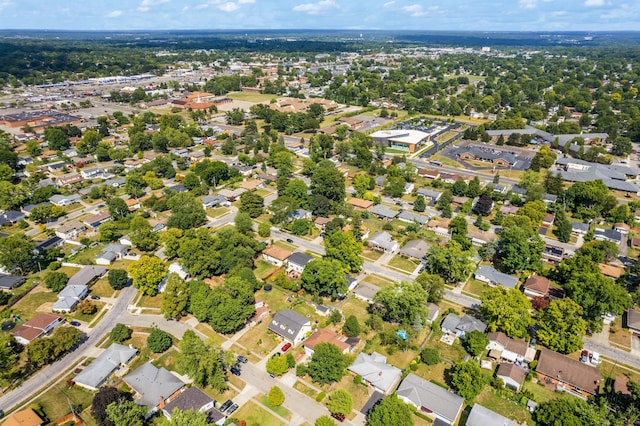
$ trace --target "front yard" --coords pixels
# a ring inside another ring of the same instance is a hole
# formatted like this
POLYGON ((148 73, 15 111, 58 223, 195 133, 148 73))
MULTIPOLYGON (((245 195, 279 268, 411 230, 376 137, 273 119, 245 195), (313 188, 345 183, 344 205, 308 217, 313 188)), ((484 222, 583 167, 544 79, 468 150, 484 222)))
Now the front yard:
POLYGON ((237 412, 232 415, 232 417, 245 420, 247 426, 285 426, 286 424, 281 421, 267 410, 251 401, 243 405, 237 412))

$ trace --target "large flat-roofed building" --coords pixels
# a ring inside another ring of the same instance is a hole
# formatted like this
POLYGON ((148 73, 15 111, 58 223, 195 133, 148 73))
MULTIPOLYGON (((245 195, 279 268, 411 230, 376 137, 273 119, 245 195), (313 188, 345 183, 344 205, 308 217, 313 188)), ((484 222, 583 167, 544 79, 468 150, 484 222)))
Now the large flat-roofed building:
POLYGON ((415 152, 417 147, 431 144, 429 134, 418 130, 381 130, 373 133, 371 135, 377 143, 385 145, 391 148, 411 152, 415 152))
POLYGON ((81 118, 63 113, 53 110, 41 110, 37 111, 26 111, 13 114, 0 115, 0 126, 6 126, 10 128, 19 128, 23 126, 28 125, 37 130, 52 126, 61 126, 66 124, 75 125, 79 124, 82 122, 81 118))

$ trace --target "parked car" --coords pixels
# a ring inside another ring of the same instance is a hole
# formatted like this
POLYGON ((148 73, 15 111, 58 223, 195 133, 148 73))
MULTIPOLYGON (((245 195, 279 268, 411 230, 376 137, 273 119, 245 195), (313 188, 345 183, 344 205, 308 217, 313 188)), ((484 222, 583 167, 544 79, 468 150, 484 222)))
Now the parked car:
POLYGON ((234 366, 230 368, 230 372, 235 375, 238 376, 242 375, 241 374, 241 370, 236 366, 234 366))
POLYGON ((331 413, 331 417, 332 417, 339 421, 339 422, 343 422, 345 419, 345 415, 341 413, 331 413))
POLYGON ((292 344, 290 343, 286 343, 286 344, 282 346, 281 350, 283 351, 281 352, 285 352, 291 348, 292 344))
POLYGON ((591 364, 595 365, 599 365, 601 361, 599 354, 600 353, 593 351, 590 355, 590 360, 591 364))
POLYGON ((588 350, 584 349, 586 350, 582 350, 581 354, 580 361, 584 363, 587 363, 589 359, 589 354, 588 350))
POLYGON ((237 361, 240 363, 247 363, 248 361, 249 360, 245 357, 240 355, 238 356, 237 357, 237 361))
POLYGON ((101 299, 100 296, 94 295, 92 295, 91 298, 93 300, 99 300, 101 299))
POLYGON ((220 412, 224 412, 228 409, 234 404, 232 400, 226 400, 220 407, 220 412))
POLYGON ((72 321, 71 320, 70 325, 77 327, 81 326, 81 323, 77 321, 72 321))
POLYGON ((286 241, 288 243, 289 243, 293 244, 294 242, 291 238, 287 238, 286 241))
POLYGON ((234 404, 226 411, 226 415, 230 415, 236 411, 239 407, 238 404, 234 404))

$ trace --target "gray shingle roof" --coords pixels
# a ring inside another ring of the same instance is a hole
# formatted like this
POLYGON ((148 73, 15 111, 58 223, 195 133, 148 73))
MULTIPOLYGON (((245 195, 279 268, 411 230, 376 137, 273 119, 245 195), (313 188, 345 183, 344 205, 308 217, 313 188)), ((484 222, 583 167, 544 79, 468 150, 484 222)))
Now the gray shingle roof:
POLYGON ((435 384, 425 380, 410 372, 403 381, 396 392, 398 396, 402 397, 410 401, 419 409, 422 407, 429 409, 437 415, 444 418, 453 423, 458 416, 462 408, 464 402, 463 398, 435 384))
POLYGON ((411 240, 404 245, 399 251, 400 254, 417 259, 423 259, 431 246, 423 240, 411 240))
POLYGON ((375 352, 369 355, 361 352, 357 357, 353 363, 348 369, 354 373, 360 375, 365 380, 384 393, 390 392, 401 376, 402 373, 400 369, 386 363, 386 357, 380 354, 375 352))
POLYGON ((486 265, 480 265, 477 269, 475 273, 476 277, 481 276, 489 279, 491 283, 500 285, 507 288, 515 288, 518 282, 518 278, 501 272, 490 266, 486 265))
POLYGON ((381 204, 379 204, 370 209, 370 211, 372 214, 386 218, 395 218, 399 213, 398 211, 381 204))
POLYGON ((194 386, 187 388, 169 402, 162 410, 170 414, 176 409, 183 411, 191 410, 198 411, 203 407, 214 402, 214 400, 201 390, 194 386))
POLYGON ((108 270, 102 266, 94 266, 92 265, 83 267, 79 272, 72 276, 69 280, 68 285, 87 285, 94 279, 105 274, 108 270))
POLYGON ((163 400, 168 398, 185 385, 181 380, 163 367, 158 368, 147 362, 137 369, 122 379, 141 396, 139 403, 153 409, 163 400))
POLYGON ((302 315, 295 312, 289 309, 285 309, 285 310, 275 313, 268 328, 271 331, 289 340, 293 341, 305 325, 310 323, 310 320, 302 315))
POLYGON ((467 420, 466 426, 516 426, 515 422, 479 404, 475 404, 472 409, 467 420))
POLYGON ((297 266, 303 267, 309 262, 314 259, 313 258, 313 257, 303 253, 299 252, 294 252, 287 258, 287 262, 290 264, 299 265, 297 266))
POLYGON ((126 363, 137 353, 136 349, 114 343, 110 346, 101 354, 87 367, 79 374, 74 379, 75 382, 82 385, 93 388, 98 388, 103 381, 119 366, 126 363))
POLYGON ((429 216, 422 215, 408 211, 404 210, 399 214, 398 219, 408 222, 412 222, 411 223, 415 222, 421 225, 425 225, 429 220, 429 216))

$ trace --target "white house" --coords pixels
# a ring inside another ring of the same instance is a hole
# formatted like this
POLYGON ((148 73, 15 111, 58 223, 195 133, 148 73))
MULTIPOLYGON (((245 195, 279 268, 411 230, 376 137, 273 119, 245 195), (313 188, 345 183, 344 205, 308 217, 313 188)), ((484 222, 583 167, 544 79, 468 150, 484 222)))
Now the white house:
POLYGON ((53 304, 52 310, 56 312, 63 312, 67 313, 71 311, 78 303, 88 295, 88 287, 85 285, 68 285, 58 293, 58 300, 53 304))
POLYGON ((306 337, 307 333, 311 333, 311 321, 307 318, 289 309, 285 309, 285 310, 275 313, 270 324, 269 324, 268 329, 294 345, 298 344, 306 337))

